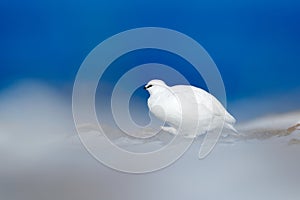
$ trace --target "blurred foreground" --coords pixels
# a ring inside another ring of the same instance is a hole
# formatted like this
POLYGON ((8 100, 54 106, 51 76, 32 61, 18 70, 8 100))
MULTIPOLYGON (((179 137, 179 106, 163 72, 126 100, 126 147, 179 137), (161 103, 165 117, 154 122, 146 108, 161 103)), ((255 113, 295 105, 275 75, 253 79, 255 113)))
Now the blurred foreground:
MULTIPOLYGON (((223 137, 211 154, 203 160, 198 160, 197 155, 202 140, 200 137, 181 158, 171 166, 157 172, 139 175, 120 173, 104 166, 93 158, 85 149, 78 137, 73 123, 71 107, 71 100, 42 84, 32 82, 18 85, 2 92, 0 98, 0 199, 11 200, 68 199, 168 199, 270 199, 274 200, 285 199, 297 200, 300 196, 300 130, 290 131, 286 130, 300 121, 300 111, 291 112, 284 114, 271 115, 265 110, 265 117, 250 119, 249 115, 243 113, 249 111, 244 108, 245 102, 233 105, 233 114, 247 119, 237 125, 237 129, 242 133, 240 137, 223 137)), ((132 150, 150 147, 159 147, 165 143, 168 136, 163 134, 150 140, 144 141, 133 139, 125 136, 114 138, 116 144, 132 150)), ((87 130, 87 134, 91 134, 91 138, 100 137, 97 132, 87 130)), ((252 102, 252 107, 258 106, 264 107, 260 101, 252 102)), ((112 128, 111 132, 117 134, 118 130, 112 128)), ((277 113, 273 109, 271 113, 277 113)))

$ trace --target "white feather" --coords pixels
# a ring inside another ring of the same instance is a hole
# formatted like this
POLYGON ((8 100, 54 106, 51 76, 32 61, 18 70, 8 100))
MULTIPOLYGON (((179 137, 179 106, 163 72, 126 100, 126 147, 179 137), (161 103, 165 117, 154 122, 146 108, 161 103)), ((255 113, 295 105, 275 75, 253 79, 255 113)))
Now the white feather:
POLYGON ((221 103, 212 95, 204 90, 190 85, 178 85, 170 87, 160 80, 152 80, 144 87, 150 94, 148 101, 149 110, 159 119, 164 121, 173 128, 164 127, 163 130, 172 130, 171 133, 174 133, 174 128, 178 131, 177 132, 189 137, 194 137, 205 133, 209 130, 213 130, 222 126, 227 129, 237 132, 233 126, 236 121, 234 117, 228 113, 221 103))

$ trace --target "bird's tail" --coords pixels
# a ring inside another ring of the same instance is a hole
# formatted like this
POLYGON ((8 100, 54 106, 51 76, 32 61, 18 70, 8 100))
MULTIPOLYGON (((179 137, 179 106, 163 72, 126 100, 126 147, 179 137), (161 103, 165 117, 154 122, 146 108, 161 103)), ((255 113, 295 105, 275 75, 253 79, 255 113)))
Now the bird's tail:
POLYGON ((233 125, 234 124, 226 123, 224 124, 224 128, 225 128, 232 131, 232 134, 238 136, 239 134, 239 132, 237 131, 233 125))

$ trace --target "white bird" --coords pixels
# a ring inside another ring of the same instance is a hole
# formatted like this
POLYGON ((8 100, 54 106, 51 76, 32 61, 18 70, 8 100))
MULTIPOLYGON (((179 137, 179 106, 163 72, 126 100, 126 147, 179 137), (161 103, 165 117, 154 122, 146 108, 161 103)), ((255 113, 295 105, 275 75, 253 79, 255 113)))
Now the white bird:
POLYGON ((223 127, 232 131, 237 132, 233 125, 236 121, 233 116, 229 114, 219 101, 212 95, 204 90, 190 85, 177 85, 169 87, 161 80, 152 80, 144 87, 150 94, 147 103, 150 111, 157 118, 165 122, 169 126, 161 126, 162 130, 174 134, 181 134, 186 137, 193 138, 199 135, 204 134, 208 131, 223 127))

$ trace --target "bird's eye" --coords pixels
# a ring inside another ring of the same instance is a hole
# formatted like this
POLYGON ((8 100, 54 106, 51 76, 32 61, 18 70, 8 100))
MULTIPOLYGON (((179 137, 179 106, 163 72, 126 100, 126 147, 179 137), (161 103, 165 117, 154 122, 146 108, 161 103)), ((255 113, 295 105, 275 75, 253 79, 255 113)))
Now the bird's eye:
POLYGON ((154 85, 148 85, 147 88, 149 88, 153 86, 154 85))

